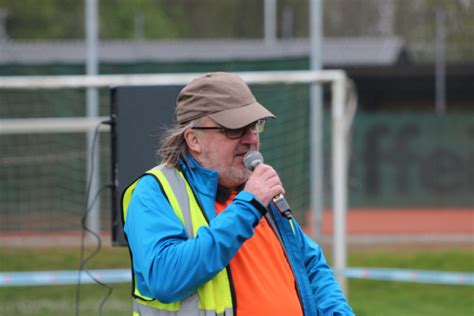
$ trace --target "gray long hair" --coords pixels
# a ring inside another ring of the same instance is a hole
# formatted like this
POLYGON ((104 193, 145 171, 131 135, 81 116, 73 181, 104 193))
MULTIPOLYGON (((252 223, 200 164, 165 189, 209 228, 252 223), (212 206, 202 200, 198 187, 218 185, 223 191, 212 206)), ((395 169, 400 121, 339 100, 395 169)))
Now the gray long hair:
POLYGON ((161 147, 158 151, 158 153, 161 157, 161 164, 163 164, 170 168, 177 167, 181 156, 185 157, 188 153, 188 149, 187 144, 184 137, 184 132, 188 129, 197 126, 200 121, 200 118, 183 125, 181 124, 177 124, 173 127, 167 130, 163 135, 161 143, 161 147))

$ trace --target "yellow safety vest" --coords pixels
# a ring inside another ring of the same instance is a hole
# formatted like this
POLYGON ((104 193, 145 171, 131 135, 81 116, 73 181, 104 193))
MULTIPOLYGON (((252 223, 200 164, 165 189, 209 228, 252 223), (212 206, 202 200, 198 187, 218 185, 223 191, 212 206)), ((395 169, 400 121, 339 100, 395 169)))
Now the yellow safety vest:
MULTIPOLYGON (((226 269, 223 269, 212 279, 201 286, 196 293, 180 302, 168 303, 163 303, 153 298, 147 297, 141 294, 133 276, 134 284, 134 289, 132 294, 134 298, 134 316, 163 315, 175 315, 179 316, 204 315, 233 315, 233 304, 229 277, 226 269)), ((144 175, 153 175, 161 185, 168 200, 174 212, 186 229, 189 238, 194 238, 198 229, 202 226, 209 226, 189 184, 182 173, 176 169, 160 165, 146 172, 144 175)), ((138 179, 125 189, 122 198, 122 213, 125 224, 129 204, 131 200, 134 190, 139 180, 138 179)))

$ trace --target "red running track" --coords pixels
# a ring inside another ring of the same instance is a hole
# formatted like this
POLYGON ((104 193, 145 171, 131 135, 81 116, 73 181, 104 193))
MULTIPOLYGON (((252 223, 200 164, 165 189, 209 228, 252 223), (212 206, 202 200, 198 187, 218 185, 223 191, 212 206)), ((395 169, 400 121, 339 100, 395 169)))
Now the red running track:
MULTIPOLYGON (((474 235, 474 209, 371 209, 351 209, 347 214, 347 231, 349 235, 474 235)), ((330 235, 333 231, 333 213, 330 211, 326 211, 323 216, 323 235, 330 235)), ((307 223, 311 223, 309 217, 307 223)))

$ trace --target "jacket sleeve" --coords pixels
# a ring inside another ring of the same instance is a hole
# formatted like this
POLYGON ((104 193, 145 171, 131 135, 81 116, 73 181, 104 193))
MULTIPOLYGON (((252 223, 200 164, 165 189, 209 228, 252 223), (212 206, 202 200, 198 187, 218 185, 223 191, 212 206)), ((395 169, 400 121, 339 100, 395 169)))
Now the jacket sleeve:
POLYGON ((296 236, 301 247, 301 251, 304 257, 304 262, 311 286, 312 291, 319 315, 332 315, 330 316, 355 315, 347 302, 341 289, 334 275, 325 258, 321 247, 306 235, 304 233, 299 225, 293 220, 296 236))
POLYGON ((247 192, 240 192, 223 212, 210 221, 209 226, 199 228, 195 237, 189 240, 184 227, 174 212, 156 179, 148 175, 141 178, 135 189, 130 202, 124 229, 130 248, 137 287, 142 294, 165 303, 180 301, 193 293, 203 284, 211 279, 227 265, 245 240, 253 235, 255 227, 262 217, 262 213, 251 204, 255 202, 253 195, 247 192))

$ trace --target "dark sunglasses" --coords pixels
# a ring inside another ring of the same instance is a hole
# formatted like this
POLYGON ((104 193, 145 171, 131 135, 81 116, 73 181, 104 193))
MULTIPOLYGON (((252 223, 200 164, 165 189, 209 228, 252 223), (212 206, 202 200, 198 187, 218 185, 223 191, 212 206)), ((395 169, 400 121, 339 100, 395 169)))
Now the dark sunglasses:
POLYGON ((205 127, 193 127, 190 129, 203 130, 217 130, 222 133, 224 133, 227 138, 232 139, 238 139, 242 137, 249 131, 254 134, 259 134, 263 132, 265 125, 266 120, 262 119, 253 123, 241 128, 237 129, 229 129, 221 126, 205 127))

